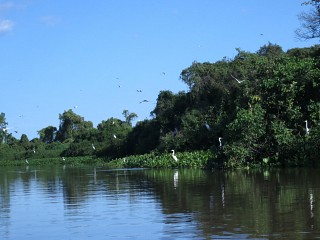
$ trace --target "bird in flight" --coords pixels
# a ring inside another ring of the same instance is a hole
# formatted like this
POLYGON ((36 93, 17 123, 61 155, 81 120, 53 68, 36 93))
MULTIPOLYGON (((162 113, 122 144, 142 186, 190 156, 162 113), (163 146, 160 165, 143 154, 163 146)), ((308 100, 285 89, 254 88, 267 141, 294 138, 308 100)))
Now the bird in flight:
POLYGON ((142 92, 142 90, 137 90, 137 92, 142 92))
POLYGON ((231 74, 231 77, 237 81, 239 83, 241 83, 245 81, 246 80, 240 80, 235 77, 231 74))
POLYGON ((147 100, 144 100, 140 102, 140 104, 146 102, 151 102, 147 100))

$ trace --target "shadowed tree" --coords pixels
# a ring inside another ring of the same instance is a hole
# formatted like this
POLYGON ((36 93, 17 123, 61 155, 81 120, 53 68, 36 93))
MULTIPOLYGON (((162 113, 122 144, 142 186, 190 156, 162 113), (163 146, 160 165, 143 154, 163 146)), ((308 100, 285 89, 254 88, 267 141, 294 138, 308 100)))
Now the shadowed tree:
POLYGON ((57 128, 53 126, 49 126, 45 128, 44 128, 39 131, 38 130, 39 137, 40 135, 40 140, 45 143, 52 143, 54 140, 56 136, 57 132, 57 128))
POLYGON ((6 122, 5 113, 1 112, 0 117, 0 138, 1 142, 0 143, 5 143, 6 137, 6 130, 5 130, 7 126, 8 123, 6 122))
POLYGON ((70 109, 68 111, 64 111, 64 113, 59 115, 60 124, 59 129, 56 136, 56 140, 63 142, 67 140, 69 141, 73 141, 76 136, 84 133, 82 132, 92 128, 93 128, 93 124, 89 121, 85 121, 84 118, 76 114, 70 109))
POLYGON ((125 118, 125 121, 128 125, 132 126, 132 121, 138 117, 139 116, 135 113, 131 113, 127 110, 123 110, 123 113, 122 113, 125 118))
POLYGON ((313 0, 305 2, 304 1, 303 5, 307 5, 312 7, 311 8, 308 12, 301 13, 298 17, 301 23, 301 27, 299 28, 295 31, 296 35, 299 39, 306 40, 310 39, 319 38, 320 36, 320 0, 313 0))

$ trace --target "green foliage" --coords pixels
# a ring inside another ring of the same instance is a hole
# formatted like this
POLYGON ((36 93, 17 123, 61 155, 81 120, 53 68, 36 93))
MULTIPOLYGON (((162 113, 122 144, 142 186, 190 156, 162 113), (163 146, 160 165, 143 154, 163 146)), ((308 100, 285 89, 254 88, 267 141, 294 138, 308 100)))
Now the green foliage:
POLYGON ((76 114, 70 109, 68 111, 64 111, 64 113, 59 115, 60 124, 59 129, 56 136, 56 139, 61 142, 68 141, 73 141, 76 136, 80 134, 81 134, 88 129, 94 128, 92 122, 84 121, 84 118, 76 114))
POLYGON ((214 155, 211 151, 195 151, 193 152, 187 152, 177 153, 178 161, 176 161, 172 158, 171 154, 162 154, 158 155, 154 153, 141 155, 133 155, 126 157, 115 159, 106 164, 113 167, 138 168, 197 168, 207 168, 210 162, 214 155))
POLYGON ((284 52, 279 45, 268 43, 260 48, 256 53, 245 52, 239 49, 234 59, 223 59, 214 63, 206 63, 193 62, 190 67, 182 70, 180 78, 189 88, 188 92, 161 91, 158 96, 156 105, 151 114, 152 118, 138 123, 132 127, 132 121, 138 116, 128 110, 123 111, 124 121, 114 118, 102 120, 95 129, 91 122, 76 114, 71 109, 59 115, 60 124, 58 128, 51 126, 45 127, 39 131, 40 138, 31 141, 23 134, 19 141, 6 131, 7 123, 3 112, 0 116, 0 160, 7 161, 21 160, 27 158, 33 160, 47 157, 60 159, 64 157, 83 163, 89 161, 116 167, 209 167, 230 167, 234 168, 260 164, 264 167, 284 165, 317 165, 320 146, 320 56, 319 44, 309 48, 295 48, 284 52), (175 162, 169 153, 172 148, 176 150, 179 161, 175 162), (304 120, 308 120, 308 131, 307 133, 304 120), (223 147, 217 140, 223 138, 223 147), (104 159, 101 163, 99 159, 104 159))
POLYGON ((44 142, 45 143, 52 143, 54 140, 56 136, 57 132, 57 128, 53 126, 49 126, 45 128, 44 128, 39 131, 38 132, 40 136, 40 140, 44 142))
POLYGON ((258 161, 260 157, 264 154, 264 147, 266 143, 265 136, 266 132, 265 121, 265 111, 260 104, 256 104, 247 110, 248 109, 239 109, 235 119, 227 127, 227 139, 233 143, 225 147, 226 156, 230 164, 233 164, 233 162, 237 162, 244 163, 249 162, 258 161))
POLYGON ((146 120, 138 122, 134 128, 128 134, 126 145, 126 150, 128 155, 132 155, 137 154, 141 155, 142 154, 148 153, 155 149, 159 146, 160 130, 160 126, 158 121, 154 119, 150 119, 152 120, 146 120))

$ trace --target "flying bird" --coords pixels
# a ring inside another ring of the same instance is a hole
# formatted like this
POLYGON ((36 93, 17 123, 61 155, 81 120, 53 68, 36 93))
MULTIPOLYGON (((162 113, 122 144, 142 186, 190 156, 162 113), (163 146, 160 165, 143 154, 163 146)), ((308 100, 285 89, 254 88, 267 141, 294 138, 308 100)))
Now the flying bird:
POLYGON ((246 80, 240 80, 235 77, 231 74, 231 77, 236 80, 239 84, 245 81, 246 80))
POLYGON ((174 150, 170 150, 172 151, 172 157, 177 163, 178 159, 176 155, 175 156, 175 151, 174 150))
POLYGON ((142 90, 135 90, 138 92, 142 92, 142 90))
POLYGON ((140 104, 146 102, 151 102, 147 100, 144 100, 140 102, 140 104))

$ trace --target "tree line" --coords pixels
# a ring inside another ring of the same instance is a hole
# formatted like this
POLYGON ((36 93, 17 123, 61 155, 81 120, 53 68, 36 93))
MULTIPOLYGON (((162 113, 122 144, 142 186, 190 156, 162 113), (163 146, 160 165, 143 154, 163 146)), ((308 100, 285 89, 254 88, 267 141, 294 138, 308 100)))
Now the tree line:
POLYGON ((24 134, 18 140, 6 131, 7 124, 4 112, 0 116, 0 158, 8 160, 12 159, 81 156, 94 156, 109 160, 130 155, 141 155, 147 153, 165 153, 171 150, 182 151, 211 150, 219 161, 232 167, 249 163, 266 163, 304 165, 319 162, 320 136, 320 49, 318 45, 307 48, 294 48, 284 52, 280 45, 268 43, 254 53, 237 49, 237 55, 232 59, 225 58, 214 63, 204 62, 205 63, 194 62, 187 68, 182 70, 180 78, 188 87, 188 91, 175 93, 167 90, 158 94, 156 105, 150 114, 152 118, 137 122, 133 127, 132 122, 138 115, 127 110, 123 111, 124 119, 111 118, 104 120, 95 127, 92 122, 86 120, 69 109, 59 114, 60 126, 48 126, 38 131, 40 137, 31 140, 24 134))

